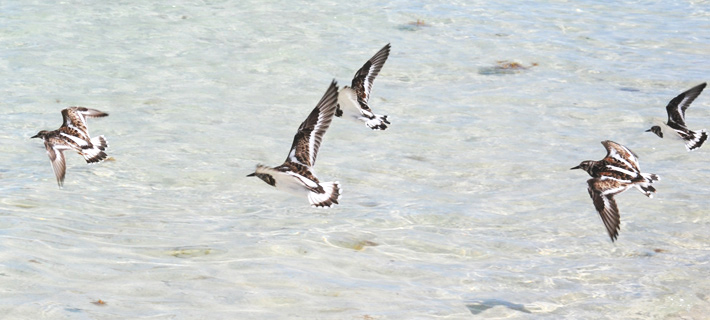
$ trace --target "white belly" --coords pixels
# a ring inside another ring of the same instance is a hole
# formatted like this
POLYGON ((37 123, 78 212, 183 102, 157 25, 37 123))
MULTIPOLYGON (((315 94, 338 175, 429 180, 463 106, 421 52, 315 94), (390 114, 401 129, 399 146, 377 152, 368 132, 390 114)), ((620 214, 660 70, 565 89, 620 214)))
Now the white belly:
MULTIPOLYGON (((274 175, 276 182, 275 186, 278 190, 286 192, 297 195, 307 195, 310 191, 299 179, 292 175, 280 172, 274 175)), ((318 187, 315 183, 307 179, 304 179, 309 183, 313 184, 313 187, 318 187)))
POLYGON ((354 90, 350 88, 344 88, 339 91, 338 97, 338 103, 340 108, 343 112, 343 117, 351 118, 357 120, 363 117, 360 110, 360 106, 357 100, 357 97, 354 90))

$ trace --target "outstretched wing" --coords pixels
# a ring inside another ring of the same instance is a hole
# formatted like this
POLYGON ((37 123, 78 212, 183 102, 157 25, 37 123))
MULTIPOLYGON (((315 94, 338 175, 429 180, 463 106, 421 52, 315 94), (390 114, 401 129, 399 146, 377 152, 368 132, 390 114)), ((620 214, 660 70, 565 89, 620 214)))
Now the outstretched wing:
POLYGON ((379 73, 384 64, 388 58, 391 46, 387 44, 363 65, 362 68, 357 71, 352 81, 351 86, 355 91, 357 95, 358 102, 363 109, 370 110, 368 103, 373 83, 375 78, 379 73))
POLYGON ((287 160, 288 161, 296 162, 306 166, 311 167, 315 165, 316 157, 324 135, 330 124, 334 115, 337 103, 337 96, 338 90, 337 83, 334 79, 317 105, 306 119, 300 126, 294 138, 287 160))
POLYGON ((607 167, 610 169, 629 175, 633 178, 637 177, 640 173, 638 158, 631 150, 624 146, 610 140, 606 140, 601 142, 607 151, 607 155, 603 160, 612 165, 607 167))
POLYGON ((70 107, 62 110, 63 122, 62 126, 72 129, 80 136, 86 140, 90 139, 87 125, 86 120, 87 118, 96 117, 103 117, 108 116, 108 114, 95 109, 93 109, 82 107, 70 107))
POLYGON ((65 177, 66 167, 65 157, 62 151, 72 149, 64 145, 57 144, 53 144, 45 140, 45 146, 54 172, 57 179, 58 184, 60 188, 63 186, 63 182, 65 177))
POLYGON ((685 119, 685 112, 693 101, 696 99, 706 86, 706 83, 702 83, 680 94, 671 100, 666 107, 668 118, 668 125, 675 129, 679 126, 682 128, 686 128, 685 119))
POLYGON ((596 209, 600 216, 607 230, 612 242, 616 240, 620 227, 620 217, 618 208, 613 196, 628 189, 628 186, 625 185, 614 179, 596 178, 588 179, 588 191, 596 209))

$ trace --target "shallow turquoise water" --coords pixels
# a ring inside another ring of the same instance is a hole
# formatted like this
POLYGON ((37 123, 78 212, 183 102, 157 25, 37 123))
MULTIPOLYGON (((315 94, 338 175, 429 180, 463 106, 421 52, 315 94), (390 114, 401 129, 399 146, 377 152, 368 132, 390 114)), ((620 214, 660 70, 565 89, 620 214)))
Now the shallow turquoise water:
MULTIPOLYGON (((705 2, 600 4, 593 2, 514 3, 365 2, 346 4, 319 1, 310 3, 198 1, 164 4, 129 1, 105 3, 71 1, 59 3, 2 2, 0 8, 0 200, 0 313, 11 319, 83 319, 304 318, 339 319, 486 318, 546 319, 701 318, 710 311, 709 223, 709 146, 688 154, 681 144, 642 132, 664 116, 664 105, 675 95, 710 78, 706 65, 710 48, 710 6, 705 2), (245 178, 258 162, 273 166, 283 162, 295 131, 334 77, 343 86, 371 55, 389 41, 393 50, 374 86, 371 107, 393 120, 386 132, 371 132, 363 126, 335 119, 320 150, 317 169, 321 180, 339 180, 345 189, 340 205, 327 211, 309 208, 306 200, 277 192, 259 180, 245 178), (603 158, 606 138, 626 145, 639 155, 643 171, 660 174, 657 197, 651 200, 632 190, 617 197, 622 217, 620 240, 611 244, 586 192, 586 174, 568 170, 582 160, 603 158), (58 189, 41 141, 28 139, 41 129, 55 129, 61 122, 60 109, 77 104, 111 113, 109 117, 89 120, 91 133, 106 135, 114 161, 88 167, 77 155, 69 154, 65 189, 58 189), (529 69, 495 73, 499 61, 517 62, 529 69)), ((710 127, 710 93, 705 92, 688 111, 688 125, 694 129, 710 127)))

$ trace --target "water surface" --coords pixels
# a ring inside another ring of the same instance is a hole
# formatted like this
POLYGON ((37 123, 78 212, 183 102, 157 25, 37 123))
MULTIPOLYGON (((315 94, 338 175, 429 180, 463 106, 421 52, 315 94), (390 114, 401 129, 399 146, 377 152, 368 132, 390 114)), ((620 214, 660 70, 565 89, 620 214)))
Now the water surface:
MULTIPOLYGON (((282 1, 186 1, 168 4, 132 0, 108 3, 68 1, 58 3, 13 1, 0 3, 0 257, 0 312, 10 319, 224 319, 247 318, 289 319, 544 318, 550 319, 701 318, 710 312, 710 242, 708 146, 688 154, 681 143, 642 132, 665 115, 664 106, 675 95, 710 78, 707 65, 710 48, 710 8, 706 2, 647 3, 545 2, 499 3, 372 1, 345 4, 323 1, 297 5, 282 1), (388 114, 393 124, 386 132, 373 132, 362 125, 335 119, 320 150, 317 171, 322 181, 339 180, 345 190, 339 206, 325 211, 308 207, 306 199, 280 193, 258 180, 244 177, 259 163, 278 166, 284 159, 297 128, 334 78, 345 86, 359 66, 388 42, 393 51, 375 83, 370 106, 378 113, 388 114), (622 217, 620 239, 612 245, 587 193, 585 172, 568 170, 583 160, 602 158, 605 153, 600 141, 609 139, 626 145, 639 155, 643 171, 660 174, 657 197, 651 200, 632 190, 617 197, 622 217), (61 123, 60 110, 74 104, 110 112, 110 117, 88 121, 92 135, 105 134, 114 160, 88 167, 78 155, 67 153, 68 170, 64 189, 58 189, 41 141, 28 139, 41 129, 56 129, 61 123), (520 69, 497 68, 506 63, 520 63, 520 69)), ((687 112, 691 129, 710 127, 710 93, 704 93, 687 112)))

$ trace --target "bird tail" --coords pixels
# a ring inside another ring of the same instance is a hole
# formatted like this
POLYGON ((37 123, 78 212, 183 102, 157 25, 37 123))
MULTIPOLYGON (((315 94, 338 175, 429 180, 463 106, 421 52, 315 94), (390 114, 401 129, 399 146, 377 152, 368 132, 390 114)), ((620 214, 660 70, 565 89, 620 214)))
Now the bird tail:
POLYGON ((386 115, 381 115, 373 114, 374 116, 373 118, 366 121, 366 125, 370 128, 374 130, 386 130, 388 126, 387 125, 391 123, 387 120, 388 116, 386 115))
POLYGON ((704 128, 698 132, 693 132, 691 131, 689 136, 685 139, 685 144, 688 151, 693 151, 701 147, 703 143, 707 140, 708 136, 707 132, 704 128))
POLYGON ((641 173, 641 175, 648 183, 652 183, 656 181, 660 181, 660 177, 658 175, 651 173, 641 173))
POLYGON ((106 159, 107 155, 104 151, 109 147, 103 135, 91 138, 91 145, 82 150, 82 154, 85 159, 87 163, 97 163, 102 161, 106 159))
POLYGON ((644 181, 635 185, 636 188, 645 195, 651 199, 656 191, 656 190, 651 184, 656 181, 660 181, 660 177, 658 175, 651 173, 641 173, 642 178, 643 177, 644 181))
POLYGON ((331 207, 335 204, 338 204, 338 200, 340 199, 342 191, 340 187, 339 182, 329 182, 319 183, 325 192, 319 193, 312 191, 308 193, 308 199, 312 206, 317 207, 331 207))

